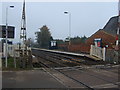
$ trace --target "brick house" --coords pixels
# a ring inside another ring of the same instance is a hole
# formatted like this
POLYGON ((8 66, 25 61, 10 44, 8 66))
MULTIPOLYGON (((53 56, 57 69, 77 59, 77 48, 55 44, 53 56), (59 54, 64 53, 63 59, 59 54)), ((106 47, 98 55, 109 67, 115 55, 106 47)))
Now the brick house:
POLYGON ((105 24, 104 28, 99 30, 88 38, 86 41, 86 43, 82 44, 75 45, 71 45, 70 51, 72 51, 77 52, 75 51, 80 52, 84 52, 89 53, 90 52, 90 48, 91 44, 94 45, 95 43, 94 44, 94 39, 101 38, 102 40, 102 47, 104 47, 109 46, 106 48, 110 49, 114 49, 115 44, 116 40, 116 35, 118 23, 118 16, 116 16, 111 18, 110 18, 106 25, 105 24))
POLYGON ((110 19, 103 29, 99 30, 90 37, 88 39, 86 42, 86 44, 90 46, 92 44, 94 44, 94 39, 99 38, 103 39, 102 40, 102 47, 105 47, 107 45, 109 46, 106 48, 105 57, 105 61, 112 63, 120 63, 119 59, 120 57, 119 53, 117 53, 119 52, 115 50, 116 41, 116 37, 118 25, 118 16, 117 16, 110 18, 110 19))
POLYGON ((94 39, 99 38, 103 39, 102 40, 102 47, 104 47, 109 46, 107 47, 111 49, 114 48, 115 43, 116 39, 115 41, 115 35, 110 34, 106 32, 104 31, 106 30, 101 30, 103 29, 97 31, 97 32, 87 39, 86 44, 90 46, 90 45, 94 45, 94 39))
POLYGON ((102 40, 102 47, 105 47, 107 44, 109 50, 110 49, 114 49, 115 44, 116 40, 116 35, 118 23, 118 16, 117 16, 110 18, 106 25, 105 25, 103 29, 98 30, 97 32, 90 36, 86 42, 87 45, 89 45, 93 44, 94 46, 94 39, 99 38, 103 39, 102 40))
MULTIPOLYGON (((116 36, 118 21, 118 16, 116 16, 111 18, 110 18, 106 25, 105 24, 104 28, 99 30, 88 38, 86 41, 86 43, 84 43, 74 44, 70 45, 69 51, 76 52, 89 53, 90 52, 90 48, 91 44, 94 45, 94 39, 99 38, 103 39, 102 40, 102 47, 109 46, 106 48, 110 49, 114 49, 115 44, 116 40, 116 36)), ((58 46, 63 48, 67 48, 67 45, 63 44, 64 45, 58 45, 58 46)))

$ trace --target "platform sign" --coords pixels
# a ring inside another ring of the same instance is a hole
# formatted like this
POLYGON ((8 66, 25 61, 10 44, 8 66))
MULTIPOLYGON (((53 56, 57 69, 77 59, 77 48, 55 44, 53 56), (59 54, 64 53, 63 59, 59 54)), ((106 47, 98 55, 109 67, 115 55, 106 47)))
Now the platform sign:
POLYGON ((56 41, 51 41, 51 47, 56 46, 56 41))
POLYGON ((51 41, 50 44, 49 49, 57 49, 58 48, 57 45, 57 41, 51 41))
MULTIPOLYGON (((10 38, 14 38, 15 28, 14 26, 8 26, 8 36, 7 37, 10 38)), ((0 38, 6 38, 6 27, 5 25, 0 25, 0 38)))
POLYGON ((97 47, 101 47, 102 45, 102 39, 101 38, 98 38, 94 39, 95 46, 97 47))

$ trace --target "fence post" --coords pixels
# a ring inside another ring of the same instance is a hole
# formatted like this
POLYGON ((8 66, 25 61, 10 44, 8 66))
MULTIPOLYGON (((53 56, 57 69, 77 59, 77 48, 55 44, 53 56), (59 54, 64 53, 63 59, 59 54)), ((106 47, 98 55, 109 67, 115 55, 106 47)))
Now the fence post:
POLYGON ((105 61, 105 60, 106 56, 105 58, 106 54, 106 48, 104 46, 103 51, 103 61, 105 61))
POLYGON ((93 50, 93 45, 91 45, 90 51, 90 55, 93 55, 93 52, 92 54, 93 50))
POLYGON ((2 52, 0 52, 0 72, 2 68, 2 52))

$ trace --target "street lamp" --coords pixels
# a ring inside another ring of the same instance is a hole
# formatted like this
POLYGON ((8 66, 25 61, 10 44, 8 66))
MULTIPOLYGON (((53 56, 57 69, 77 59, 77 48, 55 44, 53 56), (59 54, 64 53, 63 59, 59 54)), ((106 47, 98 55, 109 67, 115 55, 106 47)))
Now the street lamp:
POLYGON ((14 8, 14 6, 10 6, 8 7, 7 5, 6 10, 6 46, 5 44, 6 48, 5 46, 6 50, 6 51, 5 55, 6 53, 5 58, 6 64, 5 62, 6 65, 5 65, 7 69, 7 60, 8 54, 7 55, 8 49, 7 45, 8 33, 8 8, 14 8))
POLYGON ((68 50, 69 50, 71 42, 70 40, 71 36, 71 13, 67 11, 66 11, 63 13, 69 15, 69 41, 68 50))

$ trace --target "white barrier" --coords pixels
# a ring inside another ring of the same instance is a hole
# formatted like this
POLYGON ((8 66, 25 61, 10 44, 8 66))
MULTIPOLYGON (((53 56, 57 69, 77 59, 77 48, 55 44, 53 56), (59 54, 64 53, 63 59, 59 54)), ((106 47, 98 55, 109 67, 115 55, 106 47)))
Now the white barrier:
POLYGON ((99 57, 97 58, 103 59, 104 62, 105 60, 106 48, 103 48, 97 47, 93 45, 91 45, 90 54, 92 56, 99 57))
MULTIPOLYGON (((8 51, 7 54, 11 56, 11 57, 15 57, 13 56, 17 57, 21 56, 19 54, 19 47, 21 47, 22 50, 25 46, 21 45, 22 46, 17 45, 17 44, 12 45, 8 44, 7 47, 8 50, 7 51, 8 51)), ((5 58, 6 52, 6 45, 5 47, 6 43, 4 43, 3 48, 3 55, 5 58)), ((28 50, 30 50, 32 49, 27 47, 28 50)))
MULTIPOLYGON (((15 51, 15 49, 18 49, 18 45, 9 45, 8 43, 7 48, 8 49, 7 52, 8 50, 7 54, 13 57, 14 57, 15 51)), ((6 43, 4 43, 3 48, 3 54, 4 58, 6 54, 6 45, 5 47, 6 43)), ((17 56, 18 56, 18 55, 17 54, 17 56)))

